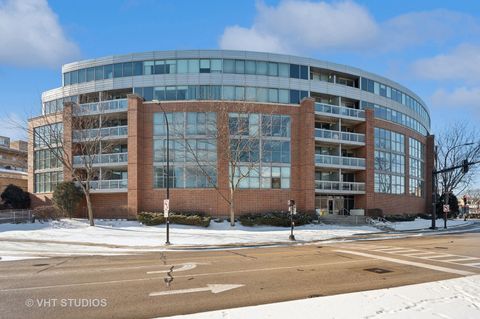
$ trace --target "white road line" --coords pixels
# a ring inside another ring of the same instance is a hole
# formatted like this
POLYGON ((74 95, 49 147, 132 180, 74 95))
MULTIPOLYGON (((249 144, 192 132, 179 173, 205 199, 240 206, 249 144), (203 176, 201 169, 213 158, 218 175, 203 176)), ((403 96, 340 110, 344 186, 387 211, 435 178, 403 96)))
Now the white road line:
POLYGON ((416 258, 426 259, 430 259, 445 258, 454 257, 453 255, 445 254, 439 254, 441 255, 425 256, 421 256, 416 258))
MULTIPOLYGON (((204 273, 183 275, 176 275, 175 278, 181 278, 205 276, 214 276, 230 274, 243 273, 262 271, 270 271, 301 268, 316 267, 363 262, 370 260, 368 259, 359 259, 357 260, 350 260, 338 262, 310 264, 302 264, 290 266, 276 267, 265 268, 249 269, 238 270, 219 272, 204 273)), ((48 286, 26 287, 0 289, 0 293, 5 292, 25 291, 61 288, 65 288, 85 286, 112 284, 132 282, 137 282, 157 280, 164 280, 164 276, 160 277, 154 277, 131 279, 117 280, 98 282, 92 282, 68 284, 52 285, 48 286)))
POLYGON ((480 258, 476 257, 470 257, 456 256, 460 258, 444 260, 441 261, 446 262, 459 262, 466 261, 479 260, 480 262, 480 258))
POLYGON ((154 292, 149 294, 150 297, 159 296, 179 294, 182 294, 191 293, 209 291, 212 293, 216 294, 230 290, 242 287, 245 286, 242 284, 207 284, 207 287, 197 288, 184 289, 176 290, 170 290, 158 292, 154 292))
MULTIPOLYGON (((425 255, 434 255, 438 253, 432 252, 420 252, 418 253, 406 254, 403 256, 412 257, 422 256, 425 255)), ((421 257, 417 257, 419 258, 421 257)))
MULTIPOLYGON (((184 263, 186 264, 181 264, 181 267, 179 268, 174 268, 174 271, 177 272, 185 271, 195 269, 199 263, 184 263)), ((167 270, 151 271, 145 272, 148 274, 155 274, 166 273, 170 271, 168 268, 167 270)), ((171 265, 169 266, 166 265, 166 267, 171 267, 171 265)))
POLYGON ((461 275, 473 275, 474 273, 466 271, 449 268, 432 265, 427 264, 423 263, 414 262, 403 260, 387 257, 359 252, 342 250, 334 250, 340 253, 351 254, 364 257, 377 259, 406 265, 434 270, 461 275))
POLYGON ((471 263, 467 264, 463 264, 461 265, 466 265, 467 267, 467 265, 471 267, 475 267, 480 268, 480 263, 471 263))

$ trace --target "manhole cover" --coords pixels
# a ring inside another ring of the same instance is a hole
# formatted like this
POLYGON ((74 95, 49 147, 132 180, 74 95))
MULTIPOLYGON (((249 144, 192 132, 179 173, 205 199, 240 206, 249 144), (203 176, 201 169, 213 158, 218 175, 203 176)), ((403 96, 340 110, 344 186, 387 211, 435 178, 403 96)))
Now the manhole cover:
POLYGON ((370 268, 368 269, 364 269, 365 271, 381 274, 385 273, 389 273, 393 271, 385 269, 379 268, 370 268))
POLYGON ((32 266, 37 267, 42 266, 46 266, 50 264, 35 264, 32 266))

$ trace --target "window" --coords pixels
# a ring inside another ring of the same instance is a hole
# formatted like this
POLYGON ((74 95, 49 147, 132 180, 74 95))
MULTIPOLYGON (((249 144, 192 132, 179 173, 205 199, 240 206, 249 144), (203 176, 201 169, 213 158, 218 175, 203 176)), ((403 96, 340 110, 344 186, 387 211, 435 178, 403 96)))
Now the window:
POLYGON ((71 72, 71 84, 77 84, 78 82, 78 71, 75 71, 71 72))
POLYGON ((122 63, 118 63, 113 65, 113 75, 115 78, 122 77, 123 77, 123 65, 122 63))
MULTIPOLYGON (((216 129, 216 113, 192 112, 176 112, 174 113, 167 113, 167 118, 170 124, 170 160, 171 160, 169 185, 173 188, 207 188, 215 186, 217 177, 216 168, 216 158, 217 154, 215 133, 216 129), (200 166, 199 163, 205 163, 200 166)), ((153 120, 154 141, 153 145, 154 157, 154 188, 162 188, 166 187, 167 179, 166 162, 166 127, 163 113, 155 113, 153 120)))
POLYGON ((188 73, 199 73, 199 60, 195 59, 192 59, 188 60, 188 73))
POLYGON ((267 62, 259 61, 257 61, 256 64, 256 74, 261 75, 267 75, 268 71, 268 66, 267 62))
POLYGON ((143 62, 133 62, 133 75, 136 76, 143 75, 143 62))
POLYGON ((375 150, 374 157, 375 179, 375 184, 374 188, 376 192, 396 194, 405 194, 405 150, 404 135, 381 128, 374 128, 375 136, 375 150))
POLYGON ((290 64, 290 77, 293 78, 300 78, 300 66, 295 64, 290 64))
POLYGON ((78 83, 82 83, 86 81, 86 70, 84 69, 82 69, 78 71, 78 83))
POLYGON ((409 191, 410 195, 418 197, 424 197, 424 177, 425 179, 424 170, 424 156, 425 156, 424 152, 425 147, 421 142, 413 138, 409 138, 409 191))
POLYGON ((202 59, 201 61, 200 59, 200 73, 210 73, 210 60, 206 59, 202 59))
POLYGON ((240 74, 246 73, 245 72, 245 61, 243 60, 236 60, 235 63, 235 73, 240 74))
POLYGON ((256 65, 255 61, 251 61, 249 60, 245 62, 245 73, 248 74, 256 74, 256 65))
POLYGON ((269 62, 268 65, 268 75, 271 76, 278 76, 278 65, 277 63, 269 62))
POLYGON ((165 66, 165 61, 163 60, 157 60, 156 62, 155 60, 154 73, 157 74, 164 74, 166 73, 165 66))
POLYGON ((95 78, 95 70, 92 66, 92 68, 87 68, 86 71, 86 81, 89 82, 94 80, 95 78))
POLYGON ((231 60, 225 59, 223 62, 223 72, 226 73, 235 73, 235 60, 231 60))
POLYGON ((290 77, 290 68, 289 64, 283 63, 279 63, 278 66, 278 73, 280 77, 290 77))
POLYGON ((130 62, 126 62, 128 63, 123 63, 123 76, 132 76, 133 74, 132 63, 130 62))
POLYGON ((70 76, 70 72, 66 72, 68 73, 64 73, 64 85, 66 86, 71 84, 70 76))
POLYGON ((221 73, 222 71, 222 60, 220 59, 212 59, 210 65, 210 72, 213 73, 221 73))
POLYGON ((182 74, 188 73, 188 60, 177 60, 177 73, 182 74))
POLYGON ((143 74, 145 75, 149 75, 154 74, 154 61, 144 61, 143 64, 143 74))

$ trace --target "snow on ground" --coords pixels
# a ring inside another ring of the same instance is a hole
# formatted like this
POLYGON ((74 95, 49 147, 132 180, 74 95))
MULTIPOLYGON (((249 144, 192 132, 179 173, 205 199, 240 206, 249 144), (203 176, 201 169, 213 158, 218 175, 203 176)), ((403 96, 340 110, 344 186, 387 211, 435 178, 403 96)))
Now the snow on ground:
MULTIPOLYGON (((45 223, 5 224, 0 224, 0 256, 10 256, 10 258, 17 258, 34 256, 91 255, 123 254, 165 249, 165 226, 145 226, 136 221, 116 220, 96 220, 96 227, 90 227, 86 219, 64 219, 45 223)), ((287 243, 290 232, 289 228, 264 226, 250 227, 242 226, 239 222, 233 228, 226 221, 219 223, 212 221, 208 228, 172 224, 170 228, 170 240, 174 247, 183 246, 206 246, 264 244, 271 243, 287 243)), ((341 237, 349 237, 357 234, 378 232, 380 230, 372 226, 355 226, 312 224, 294 228, 297 242, 307 242, 331 239, 341 237)), ((390 225, 399 230, 427 228, 429 221, 418 219, 412 222, 395 223, 390 225)), ((449 227, 458 224, 464 221, 449 221, 449 227)))
MULTIPOLYGON (((431 226, 431 220, 429 219, 416 218, 414 221, 400 222, 380 222, 375 225, 382 226, 386 226, 394 230, 401 231, 427 229, 431 226)), ((447 220, 447 227, 456 227, 468 225, 473 223, 473 221, 465 221, 462 219, 453 219, 447 220)), ((436 227, 443 228, 444 224, 444 219, 437 219, 436 223, 436 227)))
POLYGON ((480 275, 473 276, 428 283, 392 288, 353 293, 276 303, 264 305, 230 309, 180 316, 170 317, 168 318, 216 319, 273 318, 277 319, 290 318, 314 319, 321 318, 419 318, 423 319, 430 318, 480 318, 480 275))

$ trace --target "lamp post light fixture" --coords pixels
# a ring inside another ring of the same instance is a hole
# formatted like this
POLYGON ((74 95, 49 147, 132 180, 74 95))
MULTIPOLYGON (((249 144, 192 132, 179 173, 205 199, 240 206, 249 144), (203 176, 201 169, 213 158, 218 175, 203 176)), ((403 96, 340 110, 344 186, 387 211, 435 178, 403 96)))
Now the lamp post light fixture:
POLYGON ((153 100, 153 102, 157 103, 161 109, 163 113, 166 126, 166 161, 167 171, 166 194, 166 201, 164 201, 164 216, 166 219, 166 240, 165 244, 170 246, 169 233, 169 212, 170 186, 169 188, 170 180, 170 160, 169 151, 170 147, 169 132, 169 124, 167 115, 159 100, 153 100))

